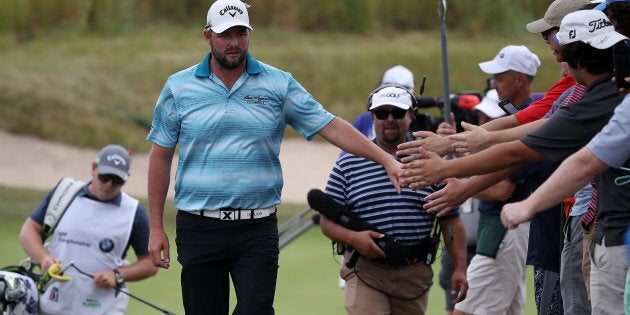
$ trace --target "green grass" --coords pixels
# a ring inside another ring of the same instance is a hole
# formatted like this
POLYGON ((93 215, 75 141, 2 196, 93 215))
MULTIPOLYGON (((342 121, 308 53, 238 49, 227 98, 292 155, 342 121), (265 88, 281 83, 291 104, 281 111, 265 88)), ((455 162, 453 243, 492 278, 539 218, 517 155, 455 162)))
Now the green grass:
MULTIPOLYGON (((281 250, 275 304, 276 313, 280 315, 340 315, 345 314, 343 306, 343 291, 338 287, 339 271, 339 257, 332 254, 330 242, 320 231, 318 227, 313 227, 304 234, 291 242, 281 250)), ((46 192, 11 188, 0 186, 0 266, 15 265, 26 257, 18 241, 19 231, 24 220, 43 198, 46 192)), ((179 282, 180 265, 174 262, 169 270, 160 270, 156 276, 140 282, 130 283, 131 293, 147 301, 177 314, 184 314, 181 302, 181 292, 179 282)), ((433 265, 435 274, 434 285, 430 293, 430 300, 427 314, 444 314, 444 293, 438 284, 437 276, 441 265, 437 263, 433 265)), ((528 268, 527 279, 527 301, 525 314, 536 314, 532 286, 533 281, 531 268, 528 268)), ((289 204, 280 206, 279 219, 283 222, 306 207, 304 205, 289 204)), ((128 314, 158 314, 156 310, 131 298, 128 314)), ((167 207, 165 220, 172 247, 174 245, 174 210, 171 202, 167 207)), ((129 253, 133 258, 133 250, 129 253)))
MULTIPOLYGON (((155 103, 165 81, 170 74, 199 62, 209 49, 202 36, 201 29, 158 25, 121 35, 77 34, 59 30, 20 45, 0 48, 0 60, 6 60, 0 69, 0 128, 11 132, 30 135, 83 147, 99 148, 110 143, 119 143, 137 152, 147 152, 151 146, 145 139, 155 103)), ((266 63, 289 72, 331 112, 351 122, 363 110, 368 96, 386 69, 397 64, 404 65, 413 71, 418 91, 423 74, 427 77, 425 96, 443 96, 440 31, 395 32, 387 31, 358 35, 327 32, 323 33, 307 33, 275 28, 256 28, 251 37, 250 50, 253 56, 266 63)), ((523 29, 511 35, 471 35, 456 28, 448 33, 450 92, 482 91, 488 76, 479 69, 477 63, 492 59, 501 48, 509 44, 525 44, 541 58, 542 64, 534 84, 534 91, 544 91, 559 78, 560 68, 539 36, 527 32, 523 29)), ((289 131, 288 136, 294 136, 295 132, 289 131)))

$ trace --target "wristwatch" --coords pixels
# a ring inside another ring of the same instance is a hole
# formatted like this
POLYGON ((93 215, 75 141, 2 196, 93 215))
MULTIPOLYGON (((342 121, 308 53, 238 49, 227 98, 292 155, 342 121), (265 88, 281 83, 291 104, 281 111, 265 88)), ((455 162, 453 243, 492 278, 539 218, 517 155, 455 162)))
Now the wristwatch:
POLYGON ((115 274, 116 281, 117 285, 120 285, 124 283, 125 281, 123 276, 122 275, 117 269, 113 269, 113 271, 115 274))

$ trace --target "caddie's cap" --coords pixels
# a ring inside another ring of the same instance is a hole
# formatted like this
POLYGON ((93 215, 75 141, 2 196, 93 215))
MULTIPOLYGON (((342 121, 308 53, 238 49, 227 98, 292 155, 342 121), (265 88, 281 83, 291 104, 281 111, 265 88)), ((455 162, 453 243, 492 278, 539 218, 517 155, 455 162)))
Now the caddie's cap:
POLYGON ((391 105, 405 110, 409 110, 413 105, 410 92, 403 89, 405 88, 392 86, 388 86, 380 89, 371 96, 371 104, 368 110, 372 110, 378 107, 385 105, 391 105))
POLYGON ((401 65, 397 65, 385 71, 383 77, 381 81, 381 85, 391 84, 401 86, 406 88, 411 91, 415 90, 414 89, 414 78, 413 74, 410 70, 405 67, 401 65))
POLYGON ((128 151, 120 145, 106 145, 100 152, 96 161, 98 173, 101 174, 112 174, 118 176, 126 182, 128 178, 130 165, 130 157, 128 151))
POLYGON ((505 116, 505 112, 498 106, 499 101, 499 97, 496 89, 490 89, 486 94, 480 103, 473 108, 480 111, 490 118, 493 119, 500 117, 505 116))
POLYGON ((629 2, 630 0, 606 0, 602 2, 594 8, 595 10, 599 10, 602 11, 606 9, 609 4, 616 2, 629 2))
POLYGON ((214 33, 221 33, 230 28, 236 26, 243 26, 253 30, 249 22, 248 9, 250 5, 244 3, 238 0, 218 0, 212 4, 207 14, 207 19, 206 28, 210 28, 214 33))
POLYGON ((562 20, 559 32, 556 34, 559 44, 563 45, 579 41, 586 43, 595 48, 600 49, 606 49, 627 38, 629 38, 615 31, 614 27, 607 17, 602 11, 596 10, 581 10, 569 14, 562 20))
POLYGON ((541 33, 546 31, 555 27, 559 27, 562 19, 565 16, 569 13, 574 12, 589 4, 589 0, 554 0, 549 6, 542 19, 537 20, 527 24, 526 29, 532 33, 541 33))
POLYGON ((537 70, 541 63, 538 57, 530 51, 527 47, 522 45, 518 46, 514 45, 509 45, 500 50, 493 60, 479 63, 479 66, 484 73, 491 74, 499 74, 511 70, 532 76, 536 76, 537 70))

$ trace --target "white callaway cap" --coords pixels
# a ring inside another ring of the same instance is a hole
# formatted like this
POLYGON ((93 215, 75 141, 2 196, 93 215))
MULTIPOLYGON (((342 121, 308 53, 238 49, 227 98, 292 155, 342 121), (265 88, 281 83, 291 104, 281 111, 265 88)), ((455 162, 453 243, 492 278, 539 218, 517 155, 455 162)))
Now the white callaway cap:
POLYGON ((212 4, 207 14, 207 19, 206 28, 210 28, 214 33, 221 33, 230 28, 236 26, 243 26, 252 30, 254 29, 250 26, 248 12, 249 5, 237 0, 218 0, 212 4))

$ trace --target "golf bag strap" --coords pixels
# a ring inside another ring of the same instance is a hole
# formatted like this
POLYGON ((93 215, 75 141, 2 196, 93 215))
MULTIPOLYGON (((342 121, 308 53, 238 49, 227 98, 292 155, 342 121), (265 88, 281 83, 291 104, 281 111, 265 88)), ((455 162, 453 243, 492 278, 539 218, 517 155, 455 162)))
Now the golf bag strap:
POLYGON ((42 228, 42 239, 45 240, 52 234, 56 226, 68 207, 80 191, 85 184, 84 182, 68 177, 63 177, 57 184, 47 207, 42 228))

